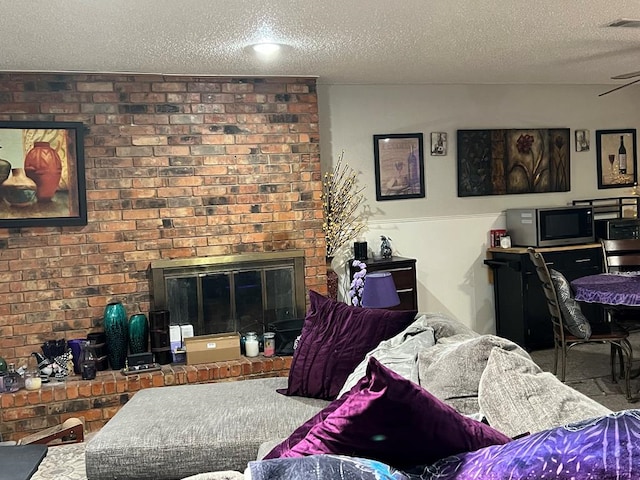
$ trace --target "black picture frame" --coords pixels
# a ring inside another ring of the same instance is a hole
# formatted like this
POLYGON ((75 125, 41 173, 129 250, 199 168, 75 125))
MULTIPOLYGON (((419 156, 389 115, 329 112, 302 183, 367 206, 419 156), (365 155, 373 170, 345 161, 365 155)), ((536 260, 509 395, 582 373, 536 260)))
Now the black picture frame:
POLYGON ((0 123, 0 228, 44 227, 55 226, 78 226, 87 224, 86 189, 84 155, 84 141, 85 125, 80 122, 4 121, 0 123))
POLYGON ((570 128, 525 128, 523 129, 491 129, 457 130, 457 161, 458 197, 541 193, 570 191, 570 159, 570 128))
POLYGON ((598 189, 602 189, 626 187, 634 186, 637 182, 637 166, 636 129, 616 129, 614 130, 596 130, 597 169, 598 183, 598 189), (621 172, 619 152, 621 137, 626 150, 626 172, 621 172))
POLYGON ((381 134, 373 136, 374 146, 374 161, 376 185, 376 199, 380 201, 416 198, 422 198, 426 197, 425 188, 425 179, 423 133, 409 133, 407 134, 381 134))

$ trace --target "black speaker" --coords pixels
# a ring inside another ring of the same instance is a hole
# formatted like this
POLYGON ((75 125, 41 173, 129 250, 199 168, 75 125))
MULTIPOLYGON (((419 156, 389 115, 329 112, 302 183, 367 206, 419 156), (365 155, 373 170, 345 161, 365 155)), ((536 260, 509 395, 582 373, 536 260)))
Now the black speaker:
POLYGON ((366 260, 368 257, 367 246, 367 242, 354 242, 354 258, 357 260, 366 260))

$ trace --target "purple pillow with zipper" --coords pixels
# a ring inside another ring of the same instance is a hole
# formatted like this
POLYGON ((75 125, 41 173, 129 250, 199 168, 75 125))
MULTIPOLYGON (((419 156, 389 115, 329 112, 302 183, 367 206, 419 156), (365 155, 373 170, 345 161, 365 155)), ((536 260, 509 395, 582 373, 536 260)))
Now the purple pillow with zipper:
POLYGON ((288 388, 278 392, 291 396, 298 396, 331 400, 336 398, 348 377, 369 351, 373 350, 381 341, 389 339, 402 331, 414 321, 417 311, 403 311, 355 307, 328 298, 314 291, 309 291, 310 306, 306 316, 298 343, 294 353, 288 379, 288 388))
POLYGON ((487 425, 462 415, 418 385, 393 372, 371 357, 368 364, 367 373, 349 392, 333 402, 297 429, 283 442, 266 455, 263 459, 295 457, 322 454, 335 454, 369 458, 386 463, 396 468, 404 468, 421 464, 429 464, 447 456, 473 451, 492 445, 501 445, 511 441, 509 437, 487 425))

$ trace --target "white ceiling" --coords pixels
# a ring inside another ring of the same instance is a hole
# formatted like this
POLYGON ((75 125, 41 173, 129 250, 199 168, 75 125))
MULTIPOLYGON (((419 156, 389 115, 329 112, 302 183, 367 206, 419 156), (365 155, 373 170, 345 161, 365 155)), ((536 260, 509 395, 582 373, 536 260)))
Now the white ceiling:
POLYGON ((213 0, 0 0, 0 71, 70 71, 252 76, 316 76, 321 84, 450 84, 489 83, 600 84, 621 85, 626 81, 610 80, 611 76, 640 70, 640 29, 605 27, 618 18, 640 19, 640 0, 213 0), (288 46, 271 62, 256 57, 246 46, 265 40, 276 40, 288 46))

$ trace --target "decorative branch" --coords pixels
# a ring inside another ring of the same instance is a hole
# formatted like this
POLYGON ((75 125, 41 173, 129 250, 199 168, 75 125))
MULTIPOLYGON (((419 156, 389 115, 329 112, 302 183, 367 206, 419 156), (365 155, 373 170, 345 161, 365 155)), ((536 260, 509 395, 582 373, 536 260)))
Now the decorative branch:
POLYGON ((323 218, 323 229, 326 240, 327 257, 332 257, 341 246, 357 237, 366 226, 357 219, 355 213, 363 199, 362 192, 364 187, 357 188, 357 173, 346 164, 343 165, 344 150, 342 151, 332 171, 324 174, 322 196, 323 218))

